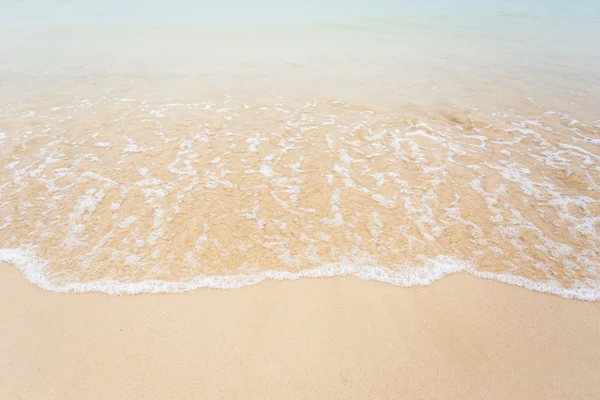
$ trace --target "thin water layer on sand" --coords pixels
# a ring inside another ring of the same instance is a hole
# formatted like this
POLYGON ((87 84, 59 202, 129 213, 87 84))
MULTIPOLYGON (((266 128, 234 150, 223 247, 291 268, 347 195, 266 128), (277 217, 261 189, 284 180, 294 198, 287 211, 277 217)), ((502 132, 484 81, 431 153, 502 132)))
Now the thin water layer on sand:
POLYGON ((494 112, 454 107, 403 107, 376 109, 333 99, 290 100, 277 96, 252 103, 223 94, 209 100, 162 101, 106 95, 92 97, 15 103, 0 110, 0 261, 15 264, 30 281, 46 289, 58 291, 99 291, 113 294, 184 291, 200 287, 235 288, 269 279, 294 279, 307 276, 349 275, 406 286, 428 284, 448 274, 461 271, 567 297, 600 300, 600 154, 600 121, 580 122, 564 114, 533 105, 518 112, 494 112))

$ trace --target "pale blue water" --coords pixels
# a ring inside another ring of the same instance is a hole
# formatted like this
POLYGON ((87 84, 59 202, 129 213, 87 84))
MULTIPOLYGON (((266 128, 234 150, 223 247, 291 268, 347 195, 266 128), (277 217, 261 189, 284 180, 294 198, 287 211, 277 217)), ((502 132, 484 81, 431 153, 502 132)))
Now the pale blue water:
MULTIPOLYGON (((556 107, 596 121, 600 100, 600 0, 569 1, 513 0, 476 1, 468 0, 391 1, 387 0, 253 1, 228 0, 220 2, 183 0, 115 1, 0 0, 0 76, 3 92, 17 94, 61 83, 72 85, 76 79, 105 79, 119 77, 130 79, 151 79, 145 83, 160 84, 166 78, 188 79, 220 92, 268 95, 328 96, 388 104, 422 101, 474 106, 515 107, 519 102, 532 100, 545 106, 556 107)), ((124 86, 122 82, 107 84, 115 88, 124 86)))
POLYGON ((172 0, 132 0, 125 2, 110 0, 102 2, 90 2, 78 0, 2 0, 3 24, 8 27, 35 26, 66 26, 96 24, 142 24, 165 25, 175 24, 232 25, 282 24, 312 21, 347 21, 365 18, 384 18, 388 19, 418 16, 459 20, 467 24, 469 20, 501 19, 505 21, 516 19, 522 20, 570 23, 598 23, 598 0, 495 0, 484 2, 473 0, 430 0, 418 1, 396 0, 379 0, 369 1, 359 0, 257 1, 249 2, 237 0, 214 1, 172 0))
POLYGON ((386 0, 266 1, 227 0, 218 2, 182 0, 115 1, 0 0, 0 74, 23 72, 34 75, 95 74, 144 74, 189 75, 214 72, 244 64, 267 67, 290 63, 312 69, 316 62, 323 69, 355 66, 357 76, 364 73, 365 65, 379 65, 384 73, 405 74, 412 79, 413 71, 431 70, 417 75, 420 80, 437 78, 431 68, 444 70, 444 80, 449 74, 480 74, 483 69, 516 79, 543 79, 540 85, 548 85, 548 81, 569 79, 572 86, 582 90, 598 84, 600 65, 600 0, 573 1, 509 0, 480 1, 470 0, 390 1, 386 0))

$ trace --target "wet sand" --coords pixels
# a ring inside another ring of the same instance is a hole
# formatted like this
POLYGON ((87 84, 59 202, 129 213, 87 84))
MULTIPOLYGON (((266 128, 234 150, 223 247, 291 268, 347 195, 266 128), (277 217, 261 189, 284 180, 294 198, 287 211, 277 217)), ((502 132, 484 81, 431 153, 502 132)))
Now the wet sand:
POLYGON ((28 283, 17 269, 6 264, 0 265, 0 326, 0 399, 177 399, 198 398, 255 399, 281 398, 398 399, 591 399, 600 392, 600 303, 561 298, 462 274, 449 276, 427 287, 404 288, 348 277, 304 279, 293 281, 270 281, 237 290, 204 289, 182 294, 119 296, 99 294, 60 294, 42 290, 28 283))
POLYGON ((508 114, 464 108, 420 105, 412 108, 372 108, 336 100, 286 100, 274 97, 264 103, 239 100, 224 94, 217 100, 156 99, 134 91, 125 97, 97 94, 83 99, 67 95, 64 103, 52 96, 15 104, 0 112, 0 215, 0 261, 16 264, 33 284, 55 291, 99 291, 111 294, 184 291, 200 287, 233 288, 256 283, 265 278, 287 279, 304 275, 320 276, 349 275, 407 286, 426 284, 451 272, 465 271, 545 292, 589 300, 600 300, 600 185, 599 155, 600 125, 527 104, 508 114))

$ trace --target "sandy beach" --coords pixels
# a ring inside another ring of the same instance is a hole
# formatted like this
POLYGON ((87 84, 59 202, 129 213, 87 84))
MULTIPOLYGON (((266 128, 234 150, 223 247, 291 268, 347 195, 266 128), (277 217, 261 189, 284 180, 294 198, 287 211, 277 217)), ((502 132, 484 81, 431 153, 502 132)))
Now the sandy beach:
POLYGON ((306 279, 294 281, 269 281, 242 289, 225 291, 205 289, 183 294, 116 296, 100 294, 61 294, 44 291, 28 283, 14 267, 4 264, 0 269, 0 326, 0 399, 143 399, 257 399, 280 398, 367 399, 591 399, 599 392, 600 338, 600 303, 569 300, 463 274, 452 275, 426 287, 403 288, 346 277, 306 279))
POLYGON ((0 12, 0 400, 178 399, 474 399, 600 399, 600 29, 600 1, 470 0, 309 0, 269 1, 137 0, 125 1, 4 0, 0 12))

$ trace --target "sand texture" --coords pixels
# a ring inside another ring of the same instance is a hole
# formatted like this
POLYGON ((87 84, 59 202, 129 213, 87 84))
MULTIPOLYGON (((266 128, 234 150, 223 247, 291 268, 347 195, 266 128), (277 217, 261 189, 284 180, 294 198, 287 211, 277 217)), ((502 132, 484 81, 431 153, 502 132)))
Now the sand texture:
POLYGON ((462 271, 568 297, 590 300, 600 300, 600 198, 597 148, 600 126, 524 103, 518 111, 502 113, 429 105, 373 108, 336 100, 289 100, 276 97, 248 102, 225 94, 205 101, 195 91, 167 100, 155 94, 128 92, 126 98, 89 89, 89 98, 50 96, 17 103, 0 112, 0 125, 6 133, 0 136, 0 261, 15 264, 35 285, 57 291, 101 291, 109 294, 184 291, 200 287, 235 288, 259 282, 265 278, 286 279, 302 276, 352 275, 404 286, 428 284, 450 273, 462 271))
POLYGON ((115 296, 100 294, 60 294, 41 290, 27 282, 13 266, 1 265, 0 399, 303 399, 593 399, 600 391, 600 303, 560 298, 462 274, 450 276, 427 287, 404 288, 347 277, 276 282, 270 281, 233 291, 204 289, 182 294, 115 296))

